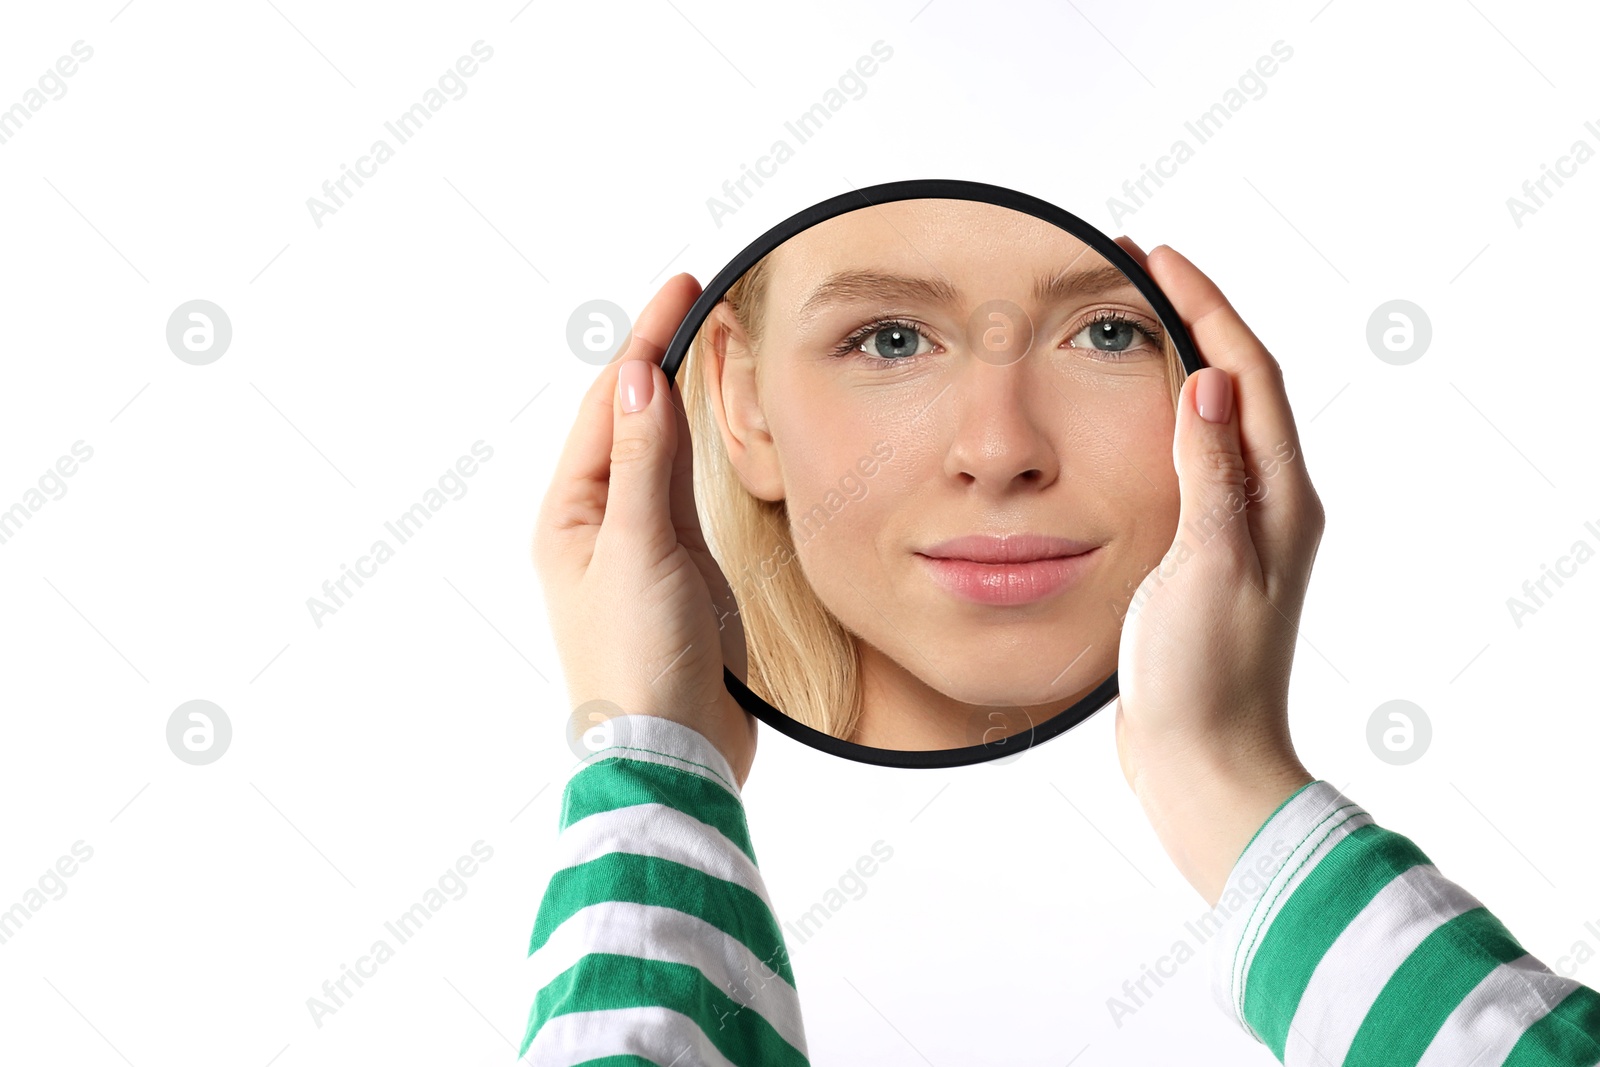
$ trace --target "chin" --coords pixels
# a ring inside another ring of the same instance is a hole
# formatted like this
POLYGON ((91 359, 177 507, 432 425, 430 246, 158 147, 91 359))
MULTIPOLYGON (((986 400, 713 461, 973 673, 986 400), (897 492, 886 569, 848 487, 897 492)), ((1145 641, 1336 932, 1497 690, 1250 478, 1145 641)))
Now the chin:
POLYGON ((1076 695, 1090 684, 1073 676, 1053 683, 1054 675, 1036 679, 1020 676, 1018 670, 1007 671, 991 662, 986 664, 978 676, 967 675, 957 680, 961 683, 953 690, 935 685, 945 696, 967 704, 1000 708, 1017 708, 1041 705, 1057 705, 1059 710, 1064 710, 1076 695))

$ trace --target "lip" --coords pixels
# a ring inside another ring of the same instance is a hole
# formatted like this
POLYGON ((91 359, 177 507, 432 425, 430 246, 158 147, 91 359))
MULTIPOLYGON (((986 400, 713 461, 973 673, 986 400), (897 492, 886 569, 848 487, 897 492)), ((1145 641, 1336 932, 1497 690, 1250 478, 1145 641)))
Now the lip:
POLYGON ((1096 545, 1039 535, 1015 535, 1008 537, 971 536, 953 539, 916 553, 934 581, 951 594, 971 602, 988 605, 1019 605, 1039 601, 1066 588, 1081 576, 1095 558, 1096 545))
POLYGON ((972 535, 955 538, 921 550, 918 554, 932 558, 959 559, 982 563, 1022 563, 1046 559, 1074 556, 1088 552, 1097 546, 1092 543, 1036 534, 1025 533, 1004 536, 972 535))

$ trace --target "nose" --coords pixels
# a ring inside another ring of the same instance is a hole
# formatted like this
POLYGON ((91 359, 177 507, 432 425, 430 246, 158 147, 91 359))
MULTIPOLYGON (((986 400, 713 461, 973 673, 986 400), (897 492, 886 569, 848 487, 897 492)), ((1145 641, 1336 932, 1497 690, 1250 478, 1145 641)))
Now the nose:
POLYGON ((1022 489, 1039 490, 1055 482, 1060 474, 1060 460, 1054 433, 1064 418, 1065 399, 1048 382, 1031 371, 1032 361, 1026 359, 1002 367, 978 360, 968 361, 967 370, 952 386, 943 403, 950 433, 944 468, 946 477, 997 497, 1022 489))

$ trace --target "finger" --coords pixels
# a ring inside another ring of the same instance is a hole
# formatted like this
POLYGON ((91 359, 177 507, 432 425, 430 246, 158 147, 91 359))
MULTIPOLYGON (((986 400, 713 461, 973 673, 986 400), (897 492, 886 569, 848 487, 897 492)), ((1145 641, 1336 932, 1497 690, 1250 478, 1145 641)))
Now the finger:
POLYGON ((1173 305, 1207 365, 1226 371, 1231 378, 1242 453, 1253 476, 1260 481, 1253 494, 1259 512, 1253 518, 1266 536, 1279 543, 1297 532, 1296 526, 1315 500, 1279 364, 1236 312, 1215 283, 1178 252, 1162 244, 1146 256, 1149 272, 1173 305))
POLYGON ((559 459, 541 512, 540 527, 557 534, 574 527, 598 527, 603 519, 608 494, 614 430, 615 395, 619 369, 625 359, 643 355, 658 363, 671 337, 699 293, 699 285, 691 275, 681 273, 669 279, 644 307, 628 336, 621 356, 603 367, 579 404, 578 415, 559 459))
POLYGON ((604 515, 596 542, 596 556, 605 552, 607 544, 622 543, 641 548, 653 558, 667 554, 678 545, 671 514, 671 481, 678 441, 678 427, 665 376, 656 359, 644 353, 622 360, 618 373, 619 385, 612 398, 615 404, 608 490, 604 515))
POLYGON ((693 277, 683 273, 673 278, 641 317, 618 371, 619 388, 613 392, 614 416, 608 492, 599 542, 622 535, 664 553, 678 544, 672 507, 674 470, 681 469, 682 456, 690 451, 690 441, 680 435, 680 416, 660 364, 666 349, 701 289, 693 277), (627 411, 629 397, 643 404, 637 411, 627 411))
POLYGON ((704 550, 705 543, 694 493, 694 457, 693 440, 682 386, 688 375, 704 373, 695 357, 692 343, 675 372, 670 395, 677 432, 677 447, 672 470, 671 499, 670 504, 673 523, 680 532, 680 541, 692 549, 704 550))
POLYGON ((719 629, 719 637, 725 664, 743 679, 748 673, 748 652, 736 597, 727 578, 706 542, 694 494, 694 448, 682 390, 676 386, 685 380, 685 375, 704 373, 705 368, 690 358, 679 366, 671 396, 677 428, 677 445, 671 479, 671 514, 677 539, 688 551, 706 583, 719 629))
POLYGON ((1145 252, 1130 238, 1126 236, 1120 236, 1114 241, 1136 261, 1141 268, 1147 268, 1147 257, 1145 252))
POLYGON ((1245 512, 1250 502, 1248 474, 1241 448, 1238 410, 1229 373, 1217 367, 1204 367, 1185 379, 1178 402, 1173 459, 1179 480, 1180 500, 1179 524, 1181 551, 1204 553, 1223 552, 1259 588, 1261 567, 1245 512))

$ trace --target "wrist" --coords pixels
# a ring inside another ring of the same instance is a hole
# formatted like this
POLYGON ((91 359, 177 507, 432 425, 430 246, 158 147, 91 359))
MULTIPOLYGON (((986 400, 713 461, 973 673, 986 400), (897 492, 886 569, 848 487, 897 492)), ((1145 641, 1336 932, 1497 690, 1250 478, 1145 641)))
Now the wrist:
POLYGON ((1133 789, 1171 861, 1209 905, 1215 905, 1237 860, 1256 833, 1292 794, 1315 779, 1290 749, 1270 751, 1213 750, 1194 745, 1177 752, 1141 759, 1133 789))

